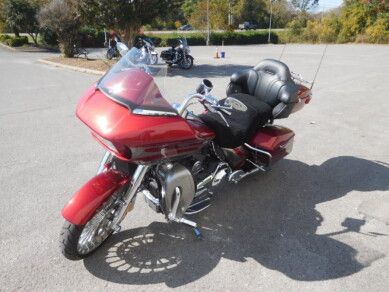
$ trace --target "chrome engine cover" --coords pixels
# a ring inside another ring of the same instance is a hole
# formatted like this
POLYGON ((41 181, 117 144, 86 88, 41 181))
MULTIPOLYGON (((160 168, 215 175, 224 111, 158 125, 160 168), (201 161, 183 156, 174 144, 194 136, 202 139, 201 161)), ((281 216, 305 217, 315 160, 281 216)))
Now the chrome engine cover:
POLYGON ((182 165, 178 163, 169 163, 162 165, 159 169, 158 174, 162 188, 161 197, 161 206, 165 214, 168 218, 181 219, 192 202, 194 198, 195 194, 195 185, 194 180, 191 173, 187 168, 182 165), (179 195, 179 201, 176 210, 173 210, 176 203, 177 205, 176 199, 179 195), (179 191, 177 194, 177 187, 179 191))

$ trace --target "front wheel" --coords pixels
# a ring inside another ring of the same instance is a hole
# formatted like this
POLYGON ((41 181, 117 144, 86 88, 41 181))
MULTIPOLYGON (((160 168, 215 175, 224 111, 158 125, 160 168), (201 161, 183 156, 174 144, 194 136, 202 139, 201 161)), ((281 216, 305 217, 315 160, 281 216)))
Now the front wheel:
POLYGON ((158 62, 158 55, 156 54, 151 54, 150 59, 150 64, 153 65, 157 64, 158 62))
POLYGON ((75 225, 67 221, 64 222, 60 235, 60 248, 63 255, 70 260, 78 260, 86 257, 96 250, 114 231, 112 224, 120 212, 121 205, 118 199, 118 192, 112 196, 98 209, 90 220, 84 225, 75 225))
POLYGON ((111 50, 108 50, 106 53, 106 59, 111 60, 114 56, 111 50))
POLYGON ((180 67, 183 69, 187 70, 191 68, 192 67, 194 62, 194 58, 192 56, 188 55, 187 55, 183 57, 180 63, 180 67))

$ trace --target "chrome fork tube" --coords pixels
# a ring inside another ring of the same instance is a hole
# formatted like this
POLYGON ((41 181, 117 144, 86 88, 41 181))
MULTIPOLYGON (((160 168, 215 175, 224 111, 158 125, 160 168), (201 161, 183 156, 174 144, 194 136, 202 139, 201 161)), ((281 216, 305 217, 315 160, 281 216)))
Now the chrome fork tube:
POLYGON ((150 168, 150 166, 146 165, 138 165, 131 180, 131 185, 127 192, 126 193, 122 198, 126 204, 130 203, 137 192, 143 180, 145 175, 150 168))
POLYGON ((131 183, 128 190, 127 191, 123 196, 121 199, 121 205, 122 205, 119 211, 115 216, 115 218, 112 225, 114 230, 120 229, 119 225, 122 220, 124 219, 127 209, 128 206, 133 200, 138 191, 139 187, 140 187, 145 175, 150 168, 150 166, 144 165, 138 165, 131 180, 131 183))
POLYGON ((100 163, 97 173, 98 174, 102 173, 104 170, 107 162, 111 159, 112 155, 109 151, 106 151, 100 163))

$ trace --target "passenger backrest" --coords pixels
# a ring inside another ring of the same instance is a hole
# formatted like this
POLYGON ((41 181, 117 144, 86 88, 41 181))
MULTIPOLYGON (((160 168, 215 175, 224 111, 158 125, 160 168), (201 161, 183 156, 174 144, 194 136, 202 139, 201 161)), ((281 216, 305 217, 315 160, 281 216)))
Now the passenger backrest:
POLYGON ((252 69, 250 69, 234 73, 230 79, 230 83, 227 89, 227 96, 233 93, 243 93, 251 95, 270 105, 273 109, 273 118, 284 118, 289 116, 294 104, 297 100, 297 93, 298 89, 292 78, 288 67, 283 63, 279 61, 271 59, 265 59, 252 69))

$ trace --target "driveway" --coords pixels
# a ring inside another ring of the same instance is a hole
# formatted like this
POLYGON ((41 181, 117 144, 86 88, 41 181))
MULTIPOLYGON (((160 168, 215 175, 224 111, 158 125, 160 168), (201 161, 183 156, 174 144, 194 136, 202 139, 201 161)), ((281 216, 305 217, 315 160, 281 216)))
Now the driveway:
MULTIPOLYGON (((80 94, 99 77, 40 64, 36 60, 52 55, 44 53, 14 52, 0 48, 0 274, 0 290, 58 291, 69 290, 164 291, 174 287, 184 291, 326 291, 389 291, 389 138, 388 92, 389 46, 358 45, 329 45, 313 91, 313 101, 301 111, 277 123, 292 128, 296 134, 294 149, 291 155, 274 166, 271 172, 250 177, 240 184, 225 186, 215 197, 212 206, 194 218, 203 228, 204 240, 198 242, 187 227, 165 222, 162 216, 155 214, 139 198, 135 209, 126 219, 121 232, 116 234, 99 250, 87 259, 75 262, 65 260, 58 250, 58 236, 63 221, 60 210, 76 190, 95 173, 103 150, 91 137, 87 128, 75 118, 74 112, 80 94)), ((214 94, 223 98, 229 75, 234 71, 254 66, 260 59, 281 57, 294 72, 300 72, 306 79, 312 79, 324 47, 319 45, 226 46, 226 59, 214 59, 215 47, 192 47, 196 65, 191 71, 169 70, 165 84, 168 100, 177 102, 194 90, 202 78, 210 78, 215 85, 214 94)))

